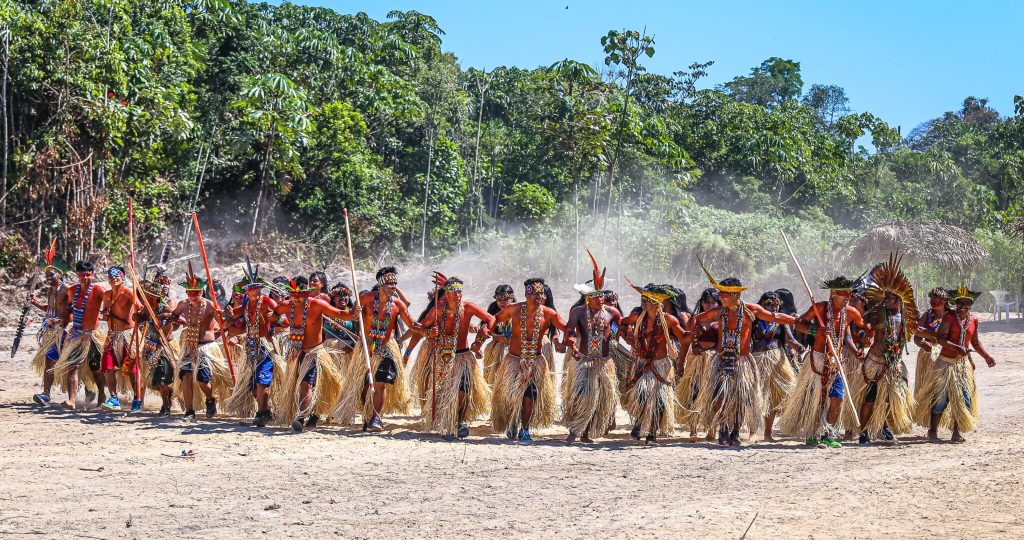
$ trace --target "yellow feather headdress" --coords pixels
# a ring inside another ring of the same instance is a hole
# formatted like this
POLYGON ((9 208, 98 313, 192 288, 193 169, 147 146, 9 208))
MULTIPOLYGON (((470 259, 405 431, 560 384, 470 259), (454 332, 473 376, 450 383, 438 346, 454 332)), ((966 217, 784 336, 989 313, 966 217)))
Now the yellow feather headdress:
POLYGON ((718 282, 707 269, 702 260, 698 257, 698 261, 703 271, 708 278, 712 287, 721 292, 732 293, 739 293, 747 289, 745 286, 737 286, 723 285, 718 282))
POLYGON ((872 315, 869 319, 880 319, 884 305, 886 294, 892 294, 898 296, 902 302, 901 306, 906 338, 909 342, 917 326, 919 314, 915 299, 913 287, 901 267, 902 256, 898 253, 890 253, 888 261, 877 265, 869 274, 870 284, 865 294, 868 301, 867 311, 872 315))

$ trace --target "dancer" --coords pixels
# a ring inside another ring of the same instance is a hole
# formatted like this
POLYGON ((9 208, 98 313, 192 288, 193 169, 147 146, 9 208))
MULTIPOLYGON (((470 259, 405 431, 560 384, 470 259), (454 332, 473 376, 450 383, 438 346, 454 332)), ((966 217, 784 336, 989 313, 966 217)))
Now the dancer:
POLYGON ((600 436, 613 424, 618 397, 617 379, 614 362, 610 361, 610 337, 616 333, 622 317, 616 309, 604 305, 605 292, 597 288, 604 284, 598 279, 593 285, 579 284, 574 287, 584 298, 585 304, 575 307, 570 311, 566 332, 566 343, 580 346, 570 346, 563 363, 567 372, 562 384, 563 410, 563 422, 570 431, 565 443, 572 444, 579 435, 581 442, 592 443, 591 435, 600 436))
POLYGON ((56 250, 56 237, 44 255, 46 265, 43 270, 46 284, 46 302, 39 302, 34 293, 30 293, 28 300, 30 304, 45 314, 37 338, 38 346, 30 365, 42 379, 43 392, 33 395, 33 402, 45 407, 49 406, 51 401, 50 394, 54 380, 54 366, 59 358, 61 345, 65 335, 64 325, 68 315, 68 299, 67 288, 63 282, 63 272, 54 265, 56 250))
POLYGON ((93 263, 86 261, 78 261, 74 267, 79 282, 67 290, 70 302, 70 314, 72 326, 64 340, 59 358, 53 368, 55 380, 64 384, 69 399, 62 403, 64 409, 74 410, 76 406, 76 397, 80 379, 85 387, 87 396, 92 392, 96 392, 98 404, 103 402, 102 388, 98 386, 102 346, 106 340, 106 332, 98 327, 104 289, 98 284, 93 284, 94 268, 93 263))

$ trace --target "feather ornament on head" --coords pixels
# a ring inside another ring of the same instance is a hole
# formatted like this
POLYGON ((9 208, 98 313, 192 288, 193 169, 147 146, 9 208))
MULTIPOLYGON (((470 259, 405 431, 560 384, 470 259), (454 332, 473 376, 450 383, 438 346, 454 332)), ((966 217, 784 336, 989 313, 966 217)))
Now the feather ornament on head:
POLYGON ((185 280, 179 283, 186 291, 201 291, 205 290, 207 284, 206 281, 196 275, 193 269, 191 262, 189 261, 186 269, 185 280))
POLYGON ((702 260, 698 257, 698 261, 702 270, 708 278, 712 287, 721 292, 732 293, 739 293, 747 289, 746 287, 741 285, 723 285, 716 280, 709 271, 702 260))
POLYGON ((895 295, 901 299, 901 309, 904 322, 905 340, 909 341, 912 337, 917 326, 919 314, 915 299, 913 287, 901 267, 902 256, 898 253, 890 253, 888 261, 875 266, 869 276, 869 285, 865 293, 868 300, 868 306, 867 310, 873 320, 879 320, 887 295, 895 295))
POLYGON ((604 289, 605 279, 607 268, 603 268, 599 271, 597 262, 590 250, 587 250, 587 254, 592 264, 592 278, 593 288, 597 291, 604 289))
POLYGON ((652 284, 642 287, 637 286, 626 276, 626 280, 629 285, 643 297, 654 302, 659 304, 675 296, 671 293, 666 291, 661 287, 652 284))
POLYGON ((57 269, 54 265, 54 261, 56 253, 56 249, 57 237, 54 237, 51 241, 49 248, 44 252, 44 258, 46 265, 44 268, 44 271, 56 270, 57 269))
POLYGON ((978 291, 972 291, 968 289, 966 285, 962 282, 956 289, 952 289, 948 290, 950 299, 954 302, 960 299, 968 299, 973 302, 977 300, 982 293, 978 291))

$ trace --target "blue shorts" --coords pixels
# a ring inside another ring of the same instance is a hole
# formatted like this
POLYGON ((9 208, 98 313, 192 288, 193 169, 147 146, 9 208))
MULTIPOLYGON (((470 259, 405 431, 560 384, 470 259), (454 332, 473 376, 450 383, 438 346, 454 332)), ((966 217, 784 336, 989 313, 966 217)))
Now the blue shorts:
POLYGON ((834 380, 829 389, 828 397, 831 398, 843 399, 845 395, 845 389, 842 377, 836 376, 834 380))
MULTIPOLYGON (((302 381, 307 383, 311 386, 315 386, 317 381, 318 369, 318 364, 314 362, 311 367, 309 371, 303 376, 302 381)), ((306 354, 307 353, 303 352, 296 361, 300 363, 304 360, 306 354)))
MULTIPOLYGON (((945 395, 934 404, 931 410, 932 414, 941 415, 948 406, 949 400, 948 395, 945 395)), ((966 388, 962 390, 962 394, 967 407, 971 407, 972 405, 970 394, 966 388)))
POLYGON ((269 387, 273 380, 273 372, 274 364, 269 352, 264 349, 261 351, 262 358, 256 366, 253 377, 249 385, 249 389, 252 390, 258 385, 269 387))
POLYGON ((60 358, 60 353, 55 345, 50 347, 47 351, 45 355, 45 362, 50 363, 55 362, 60 358))
POLYGON ((212 381, 212 372, 207 362, 201 362, 198 358, 191 363, 181 366, 178 373, 179 379, 183 379, 186 374, 195 372, 195 380, 201 383, 208 383, 212 381), (194 368, 197 362, 199 365, 198 369, 194 368))

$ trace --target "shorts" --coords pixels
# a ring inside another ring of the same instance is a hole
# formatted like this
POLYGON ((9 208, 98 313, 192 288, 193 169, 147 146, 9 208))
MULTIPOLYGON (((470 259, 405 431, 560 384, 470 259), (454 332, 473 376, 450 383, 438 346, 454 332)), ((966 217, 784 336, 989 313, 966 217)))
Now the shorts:
POLYGON ((536 399, 538 396, 538 389, 535 382, 531 382, 524 392, 524 398, 536 399))
POLYGON ((45 363, 53 363, 57 361, 60 357, 60 353, 56 345, 50 347, 47 351, 45 355, 45 363))
POLYGON ((101 353, 97 346, 90 339, 89 350, 86 361, 91 371, 96 372, 101 371, 101 353))
POLYGON ((191 362, 186 362, 179 368, 178 375, 179 379, 183 379, 186 374, 193 373, 197 382, 204 383, 212 382, 212 373, 208 361, 204 358, 202 352, 196 351, 195 356, 191 362), (198 369, 195 367, 198 363, 198 369))
POLYGON ((273 371, 274 365, 268 351, 261 349, 262 358, 257 365, 252 379, 249 385, 249 389, 252 390, 258 385, 269 387, 273 380, 273 371))
MULTIPOLYGON (((100 372, 114 371, 120 369, 122 362, 117 359, 117 355, 114 353, 112 345, 108 345, 104 350, 101 356, 100 367, 100 372)), ((137 362, 131 362, 127 369, 126 373, 135 374, 139 373, 139 367, 137 362)))
POLYGON ((374 382, 377 383, 394 384, 397 379, 397 365, 395 361, 388 352, 383 353, 374 376, 374 382))
POLYGON ((866 389, 865 402, 872 403, 876 401, 878 388, 877 381, 868 381, 866 384, 866 389))
POLYGON ((842 399, 845 397, 845 389, 842 377, 837 375, 834 379, 829 389, 828 396, 829 398, 833 398, 842 399))
POLYGON ((151 382, 153 387, 171 386, 174 381, 174 370, 169 359, 162 355, 161 355, 151 372, 151 382))
MULTIPOLYGON (((945 395, 934 404, 931 410, 932 414, 941 415, 948 406, 949 399, 947 394, 945 395)), ((968 408, 972 407, 972 402, 970 394, 966 388, 962 389, 962 394, 965 404, 968 408)))
POLYGON ((471 369, 466 369, 463 373, 460 381, 458 391, 461 392, 468 392, 469 390, 471 374, 471 369))
MULTIPOLYGON (((311 386, 315 386, 317 381, 318 371, 318 364, 314 362, 307 373, 302 378, 302 382, 306 382, 311 386)), ((301 365, 307 354, 308 353, 304 351, 300 353, 295 361, 301 365)))

